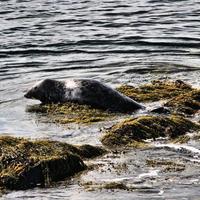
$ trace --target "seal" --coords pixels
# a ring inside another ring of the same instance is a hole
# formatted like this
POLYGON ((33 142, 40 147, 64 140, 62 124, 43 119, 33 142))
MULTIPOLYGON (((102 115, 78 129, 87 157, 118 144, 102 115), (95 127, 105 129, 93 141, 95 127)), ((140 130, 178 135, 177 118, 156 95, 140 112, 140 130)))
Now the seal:
POLYGON ((54 103, 58 103, 73 102, 81 104, 86 104, 96 108, 101 108, 99 109, 121 112, 132 112, 138 109, 144 108, 145 107, 130 98, 122 94, 108 86, 96 80, 90 79, 69 79, 64 81, 60 81, 51 79, 46 79, 39 82, 34 85, 24 96, 27 98, 40 100, 43 104, 54 103))

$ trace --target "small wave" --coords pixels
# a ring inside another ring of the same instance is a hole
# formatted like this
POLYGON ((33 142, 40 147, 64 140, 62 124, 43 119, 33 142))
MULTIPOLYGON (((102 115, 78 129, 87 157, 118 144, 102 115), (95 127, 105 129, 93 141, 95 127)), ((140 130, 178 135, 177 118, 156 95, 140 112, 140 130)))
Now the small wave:
POLYGON ((77 46, 86 45, 90 46, 91 45, 109 45, 114 43, 114 41, 112 40, 82 40, 78 41, 70 42, 61 43, 47 44, 43 47, 59 47, 72 46, 76 45, 77 46))
POLYGON ((1 69, 9 71, 7 70, 10 69, 16 69, 23 68, 27 68, 31 67, 32 69, 32 67, 36 68, 40 67, 45 64, 47 63, 44 62, 27 62, 23 63, 13 63, 5 64, 7 65, 1 68, 1 69))
POLYGON ((135 15, 147 14, 149 11, 145 10, 139 10, 139 11, 125 12, 111 12, 103 14, 105 16, 123 16, 127 17, 135 15))
POLYGON ((64 24, 69 23, 77 24, 81 24, 89 22, 89 20, 79 19, 60 19, 58 20, 57 20, 53 23, 57 24, 56 23, 64 24))
POLYGON ((139 67, 141 68, 136 67, 129 69, 125 70, 124 73, 129 74, 137 73, 138 74, 155 73, 160 73, 171 74, 181 72, 186 72, 199 71, 200 69, 199 67, 195 67, 182 65, 166 63, 154 63, 150 64, 146 67, 139 67))
POLYGON ((179 42, 161 42, 145 41, 120 41, 116 42, 116 44, 123 45, 133 45, 150 46, 158 46, 165 47, 182 48, 199 48, 199 43, 193 42, 194 43, 189 42, 191 43, 181 42, 183 43, 179 42))
POLYGON ((19 78, 20 76, 21 75, 17 75, 13 76, 13 74, 9 74, 11 75, 7 77, 8 76, 4 77, 3 75, 3 78, 0 78, 0 81, 10 80, 19 78))
POLYGON ((159 170, 152 170, 146 173, 139 174, 138 177, 139 179, 143 178, 152 177, 158 176, 158 174, 159 170))
POLYGON ((15 11, 11 10, 6 10, 4 11, 0 11, 0 15, 10 14, 11 13, 15 11))
MULTIPOLYGON (((3 73, 10 71, 5 69, 0 69, 0 73, 3 73)), ((1 74, 0 75, 1 77, 1 74)))
POLYGON ((0 99, 0 104, 12 103, 22 99, 22 97, 20 98, 13 99, 5 100, 1 101, 0 99))
MULTIPOLYGON (((169 51, 169 50, 162 49, 162 50, 147 49, 135 50, 131 49, 127 50, 116 49, 110 50, 84 50, 80 49, 64 50, 60 50, 42 49, 17 49, 15 50, 6 50, 0 51, 0 54, 11 55, 31 55, 31 56, 35 55, 35 54, 39 56, 42 55, 48 55, 67 54, 73 54, 71 53, 78 54, 84 53, 89 54, 98 54, 107 53, 122 54, 126 54, 145 53, 168 53, 169 51)), ((171 54, 173 52, 186 52, 183 50, 179 50, 173 49, 171 51, 170 49, 171 54)))
POLYGON ((173 150, 179 153, 190 157, 196 158, 198 157, 199 159, 200 155, 200 150, 194 147, 185 145, 171 144, 155 144, 155 147, 160 148, 164 148, 168 150, 173 150))
MULTIPOLYGON (((188 0, 163 0, 162 3, 170 3, 175 2, 176 3, 177 2, 186 1, 188 0)), ((158 0, 149 0, 148 3, 159 3, 162 1, 158 0)))
POLYGON ((35 54, 40 54, 38 55, 45 54, 56 54, 71 53, 83 53, 87 51, 81 50, 70 50, 66 51, 62 50, 58 50, 42 49, 17 49, 15 50, 10 50, 0 51, 0 54, 3 54, 1 53, 8 55, 22 55, 20 54, 27 55, 31 55, 31 56, 35 54))

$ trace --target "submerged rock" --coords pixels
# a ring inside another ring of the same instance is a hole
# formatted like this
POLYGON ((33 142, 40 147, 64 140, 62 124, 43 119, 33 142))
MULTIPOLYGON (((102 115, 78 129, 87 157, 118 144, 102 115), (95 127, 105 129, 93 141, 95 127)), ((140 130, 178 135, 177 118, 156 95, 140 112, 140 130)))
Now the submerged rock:
POLYGON ((114 116, 114 114, 106 111, 103 111, 99 109, 92 108, 91 106, 85 105, 80 105, 75 103, 67 102, 69 103, 59 104, 35 105, 30 106, 27 108, 27 112, 44 113, 48 115, 48 120, 52 122, 60 123, 61 124, 76 123, 80 123, 85 124, 90 123, 103 121, 107 119, 115 117, 114 116))
POLYGON ((103 154, 106 151, 98 147, 94 147, 89 145, 77 146, 70 145, 70 144, 53 141, 31 141, 24 139, 17 138, 6 136, 0 136, 0 151, 1 155, 0 160, 0 187, 8 189, 26 189, 38 186, 48 186, 53 182, 62 180, 79 172, 87 168, 83 161, 84 158, 92 158, 103 154))
POLYGON ((81 184, 87 192, 88 191, 102 190, 106 189, 104 190, 113 190, 111 191, 118 190, 132 190, 136 188, 129 187, 125 184, 121 182, 108 182, 100 183, 90 182, 86 182, 81 184))
POLYGON ((196 130, 200 128, 200 125, 194 123, 187 119, 180 116, 172 115, 168 117, 164 116, 143 116, 131 119, 127 119, 114 125, 108 130, 107 131, 101 140, 103 144, 109 147, 118 146, 125 146, 123 145, 132 146, 138 146, 134 143, 136 142, 142 142, 147 139, 154 139, 160 137, 164 137, 175 138, 181 135, 183 135, 187 132, 191 130, 196 130))
POLYGON ((184 93, 190 92, 192 90, 191 86, 187 84, 180 80, 172 81, 166 80, 164 81, 157 80, 153 81, 149 84, 145 84, 138 87, 136 87, 128 85, 123 85, 117 88, 118 91, 135 100, 141 102, 150 102, 157 101, 174 97, 184 93))
POLYGON ((157 168, 161 168, 161 171, 164 172, 177 172, 184 171, 186 167, 186 165, 185 164, 180 162, 181 161, 176 162, 171 160, 165 159, 151 160, 153 159, 147 159, 146 162, 147 165, 151 167, 157 168))

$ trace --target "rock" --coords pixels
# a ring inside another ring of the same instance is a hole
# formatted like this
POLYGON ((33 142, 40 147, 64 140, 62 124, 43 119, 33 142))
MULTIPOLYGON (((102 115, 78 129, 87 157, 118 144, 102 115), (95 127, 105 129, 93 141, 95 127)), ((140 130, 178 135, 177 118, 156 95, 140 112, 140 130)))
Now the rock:
POLYGON ((163 107, 159 107, 152 110, 149 112, 160 114, 170 114, 170 109, 167 108, 162 106, 163 107))
POLYGON ((151 167, 156 168, 154 167, 161 168, 159 169, 163 172, 177 172, 184 171, 186 167, 186 165, 180 162, 174 161, 166 159, 159 159, 155 160, 150 159, 146 160, 146 164, 151 167))
POLYGON ((173 98, 166 103, 165 102, 165 106, 169 107, 169 108, 175 112, 191 115, 196 113, 200 108, 200 90, 199 90, 196 89, 189 92, 182 94, 178 95, 178 96, 173 98))
MULTIPOLYGON (((127 119, 114 125, 109 129, 107 131, 101 140, 103 144, 109 147, 113 147, 118 146, 118 147, 128 146, 132 146, 131 144, 136 142, 142 142, 147 139, 154 139, 160 137, 164 137, 175 138, 181 135, 183 135, 187 132, 191 130, 196 130, 200 128, 200 125, 194 123, 187 119, 180 116, 172 115, 168 116, 170 117, 162 116, 143 116, 135 118, 127 119)), ((135 146, 137 145, 132 145, 135 146)))
POLYGON ((178 80, 174 81, 166 80, 162 81, 158 80, 154 80, 156 81, 153 81, 149 84, 145 84, 138 87, 134 87, 129 85, 123 85, 117 88, 118 91, 135 100, 141 102, 152 102, 170 98, 180 95, 178 94, 183 94, 191 91, 192 89, 192 87, 182 81, 178 80))
POLYGON ((77 146, 70 145, 70 144, 53 141, 37 140, 39 141, 31 141, 24 139, 17 138, 5 136, 0 136, 0 150, 1 154, 0 161, 0 187, 13 190, 33 188, 33 187, 40 186, 44 187, 49 185, 53 182, 62 180, 77 173, 86 169, 87 167, 83 161, 84 158, 92 158, 101 155, 106 151, 99 147, 94 147, 89 145, 77 146))
POLYGON ((59 104, 48 104, 44 105, 42 104, 29 106, 26 111, 29 112, 39 113, 43 113, 48 116, 48 121, 60 124, 76 123, 83 124, 88 124, 96 122, 98 122, 106 120, 111 119, 115 116, 114 113, 112 113, 98 109, 92 108, 91 106, 85 105, 80 105, 75 103, 67 102, 69 103, 59 104))

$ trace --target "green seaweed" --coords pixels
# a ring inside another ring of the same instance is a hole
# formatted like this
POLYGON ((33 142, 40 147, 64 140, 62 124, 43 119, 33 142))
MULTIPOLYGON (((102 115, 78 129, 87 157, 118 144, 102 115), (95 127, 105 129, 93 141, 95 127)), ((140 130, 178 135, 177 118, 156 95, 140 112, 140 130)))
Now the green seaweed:
POLYGON ((144 142, 144 140, 149 139, 154 139, 160 137, 164 137, 175 138, 181 135, 183 135, 187 132, 191 130, 196 130, 200 128, 200 126, 183 117, 176 115, 172 115, 168 117, 164 116, 142 116, 140 117, 127 119, 114 125, 109 129, 108 129, 104 135, 101 140, 103 144, 109 147, 120 146, 130 146, 136 142, 144 142))
POLYGON ((180 144, 186 143, 191 139, 189 135, 184 135, 180 136, 176 138, 171 140, 171 142, 177 144, 175 143, 180 144))
POLYGON ((182 81, 178 80, 174 81, 166 80, 162 81, 158 80, 154 80, 149 84, 145 84, 138 87, 136 87, 128 85, 123 85, 117 88, 118 91, 131 98, 137 101, 142 102, 150 102, 162 100, 171 98, 180 94, 186 93, 192 90, 191 86, 187 84, 182 81))
POLYGON ((98 109, 92 108, 91 106, 87 105, 82 105, 75 103, 67 102, 69 103, 61 104, 57 104, 37 105, 33 105, 28 107, 27 110, 28 112, 43 113, 48 115, 48 119, 52 122, 58 123, 61 124, 76 123, 80 123, 85 124, 103 121, 114 117, 116 114, 105 111, 98 109))
POLYGON ((0 187, 10 189, 24 189, 31 188, 37 186, 48 186, 53 182, 58 181, 75 174, 81 171, 86 169, 87 167, 83 161, 83 159, 96 157, 101 155, 106 152, 106 151, 99 147, 95 147, 90 145, 75 146, 65 143, 54 141, 42 140, 30 141, 26 139, 10 137, 8 136, 1 136, 0 139, 0 187))
POLYGON ((169 108, 173 109, 174 112, 182 113, 190 115, 194 114, 199 111, 200 107, 200 90, 199 90, 196 89, 189 92, 182 94, 178 95, 178 96, 173 98, 166 103, 165 102, 165 106, 169 107, 169 108))

